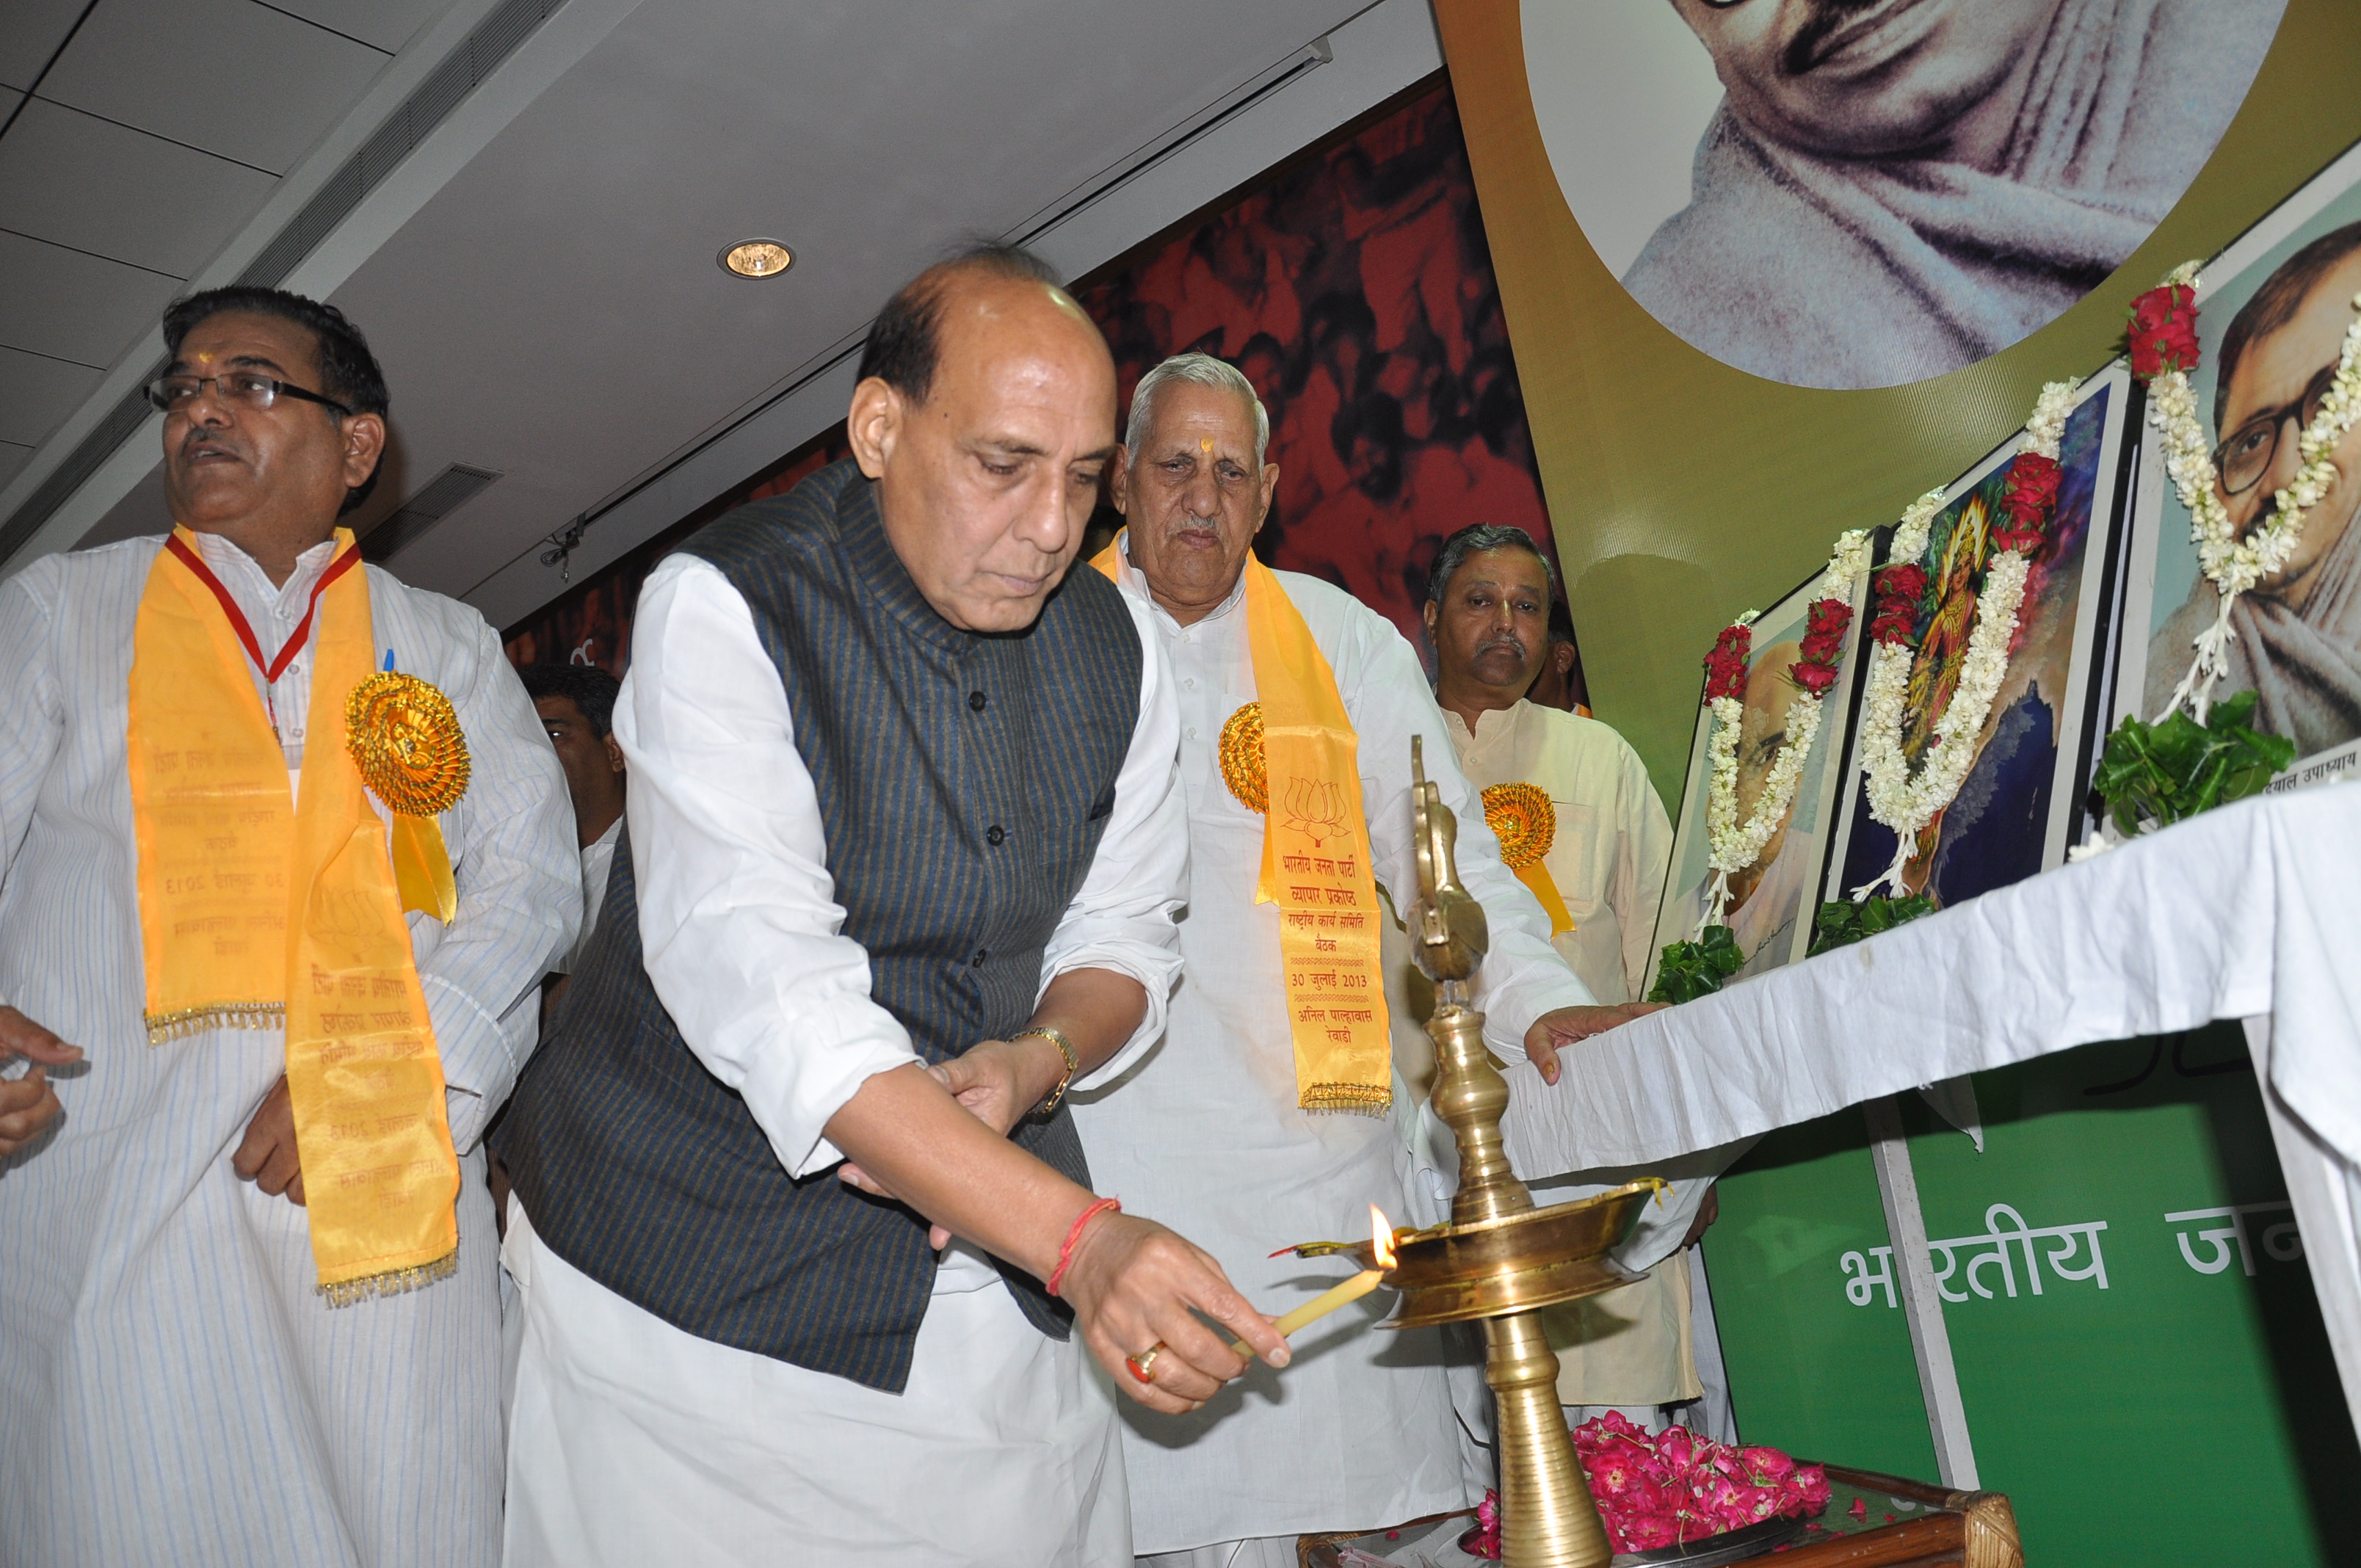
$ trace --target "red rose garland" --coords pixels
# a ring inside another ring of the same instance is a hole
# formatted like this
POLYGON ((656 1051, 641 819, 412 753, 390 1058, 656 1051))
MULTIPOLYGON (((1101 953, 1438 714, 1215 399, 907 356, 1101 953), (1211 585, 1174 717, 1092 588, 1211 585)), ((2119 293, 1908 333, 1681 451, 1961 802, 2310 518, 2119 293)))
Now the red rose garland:
POLYGON ((1830 598, 1813 601, 1807 609, 1806 634, 1801 641, 1801 659, 1789 666, 1789 674, 1798 686, 1815 697, 1824 695, 1837 681, 1844 635, 1853 615, 1848 602, 1830 598))
POLYGON ((1991 536, 1995 549, 2032 552, 2038 547, 2054 508, 2061 473, 2055 459, 2032 452, 2023 452, 2012 459, 2005 479, 2002 506, 2010 526, 1995 529, 1991 536))
POLYGON ((1725 627, 1704 662, 1708 675, 1704 702, 1709 704, 1720 698, 1743 696, 1751 652, 1751 629, 1743 621, 1725 627))
POLYGON ((1912 636, 1928 581, 1927 570, 1915 562, 1889 566, 1877 573, 1872 588, 1878 598, 1877 611, 1869 627, 1870 638, 1882 644, 1907 643, 1912 636))
POLYGON ((1846 635, 1852 618, 1851 598, 1866 571, 1871 547, 1866 531, 1852 530, 1839 537, 1808 602, 1799 657, 1784 671, 1803 695, 1791 707, 1751 815, 1742 825, 1737 818, 1738 754, 1752 641, 1752 611, 1722 630, 1706 661, 1705 705, 1713 714, 1707 751, 1708 773, 1705 806, 1709 880, 1691 941, 1702 942, 1705 932, 1719 925, 1726 910, 1730 880, 1754 864, 1789 810, 1820 720, 1821 699, 1837 682, 1846 635))
POLYGON ((2296 550, 2309 512, 2321 503, 2342 477, 2332 453, 2361 416, 2361 297, 2356 298, 2332 383, 2297 440, 2303 465, 2246 530, 2234 525, 2219 490, 2210 433, 2201 416, 2190 377, 2200 360, 2194 293, 2199 266, 2191 261, 2135 300, 2125 336, 2133 372, 2148 389, 2148 421, 2158 432, 2164 466, 2188 514, 2201 570, 2218 593, 2215 621, 2193 638, 2191 662, 2158 721, 2184 709, 2203 724, 2216 684, 2229 674, 2230 613, 2239 597, 2286 568, 2296 550))
POLYGON ((1929 577, 1920 562, 1928 550, 1933 521, 1944 503, 1944 490, 1930 491, 1905 510, 1889 547, 1893 565, 1876 575, 1879 609, 1870 630, 1875 642, 1861 711, 1860 751, 1871 817, 1897 836, 1895 858, 1880 876, 1852 892, 1857 903, 1883 889, 1903 893, 1902 874, 1919 849, 1922 831, 1953 801, 1975 757, 1976 743, 2004 678, 2033 557, 2042 545, 2059 488, 2058 457, 2076 384, 2063 381, 2044 386, 2016 453, 2006 468, 1982 586, 1978 591, 1966 655, 1942 717, 1944 733, 1932 737, 1915 768, 1903 749, 1902 735, 1918 615, 1929 577))
POLYGON ((2133 376, 2147 383, 2169 371, 2189 372, 2198 368, 2200 353, 2196 331, 2197 315, 2192 287, 2185 283, 2168 283, 2142 293, 2134 302, 2126 336, 2133 376))

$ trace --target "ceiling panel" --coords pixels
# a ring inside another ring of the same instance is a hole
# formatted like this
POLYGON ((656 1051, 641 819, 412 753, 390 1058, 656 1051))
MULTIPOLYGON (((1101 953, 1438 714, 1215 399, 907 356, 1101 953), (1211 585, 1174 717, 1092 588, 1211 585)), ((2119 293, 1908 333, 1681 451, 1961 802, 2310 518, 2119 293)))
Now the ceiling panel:
POLYGON ((91 367, 0 346, 0 441, 16 444, 38 444, 104 378, 104 372, 91 367))
MULTIPOLYGON (((455 461, 506 475, 394 565, 407 580, 462 596, 582 511, 763 400, 860 329, 890 289, 964 232, 1007 233, 1043 214, 1367 7, 1369 0, 1184 0, 1177 22, 1168 0, 642 0, 332 291, 383 356, 392 392, 392 435, 380 498, 361 518, 377 520, 455 461), (752 234, 778 234, 799 250, 793 273, 762 284, 729 278, 712 260, 720 244, 752 234)), ((159 468, 154 467, 82 538, 85 544, 166 527, 159 468)), ((332 25, 340 0, 287 0, 332 25)), ((1406 0, 1430 30, 1423 0, 1406 0)))
POLYGON ((33 448, 0 441, 0 486, 5 486, 31 457, 33 448))
POLYGON ((13 112, 16 106, 24 97, 24 93, 10 88, 0 87, 0 122, 5 122, 13 112))
POLYGON ((154 323, 181 286, 179 280, 0 230, 0 274, 10 285, 0 289, 0 344, 93 367, 108 367, 144 329, 154 323))
POLYGON ((88 0, 0 0, 0 84, 28 92, 34 81, 65 38, 88 0))
POLYGON ((451 0, 275 0, 275 7, 385 50, 397 50, 421 27, 450 8, 451 0))
POLYGON ((0 223, 20 233, 183 278, 191 276, 259 208, 278 181, 269 174, 36 98, 0 141, 0 223))
POLYGON ((388 54, 248 0, 98 0, 97 6, 43 82, 41 96, 275 173, 284 173, 350 104, 390 58, 388 54))
POLYGON ((456 460, 508 475, 399 570, 424 587, 463 595, 550 530, 777 384, 867 321, 891 289, 965 232, 1004 233, 1361 8, 1357 0, 1272 6, 1264 0, 1191 0, 1189 27, 1174 32, 1156 0, 984 0, 939 11, 903 5, 649 0, 380 249, 335 295, 384 355, 399 424, 425 477, 456 460), (793 272, 761 283, 729 277, 713 261, 722 244, 755 234, 780 236, 798 251, 793 272))

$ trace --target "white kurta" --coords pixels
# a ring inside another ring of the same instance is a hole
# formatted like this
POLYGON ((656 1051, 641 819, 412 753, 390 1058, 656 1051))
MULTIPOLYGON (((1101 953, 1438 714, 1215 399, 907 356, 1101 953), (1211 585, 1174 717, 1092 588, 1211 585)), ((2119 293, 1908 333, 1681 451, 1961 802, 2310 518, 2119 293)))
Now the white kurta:
MULTIPOLYGON (((1625 1002, 1637 995, 1645 975, 1673 839, 1668 817, 1638 756, 1613 729, 1596 720, 1521 701, 1508 709, 1479 712, 1473 730, 1455 712, 1444 715, 1463 769, 1478 790, 1505 783, 1532 784, 1551 798, 1556 828, 1544 863, 1576 927, 1551 938, 1561 954, 1602 1001, 1625 1002)), ((1547 1327, 1560 1359, 1561 1402, 1576 1406, 1652 1406, 1694 1399, 1702 1393, 1691 1350, 1689 1272, 1686 1257, 1675 1255, 1653 1266, 1641 1283, 1549 1310, 1547 1327)))
MULTIPOLYGON (((1108 1565, 1131 1557, 1114 1412, 1079 1338, 1055 1342, 1028 1323, 991 1262, 962 1243, 945 1253, 903 1393, 894 1395, 685 1333, 575 1270, 536 1238, 516 1206, 506 1245, 526 1310, 510 1466, 509 1566, 868 1561, 897 1564, 1108 1565)), ((871 1075, 918 1060, 902 1024, 871 999, 867 953, 843 934, 813 781, 794 742, 792 710, 742 596, 710 562, 675 554, 650 576, 635 617, 634 662, 616 708, 615 731, 632 770, 627 806, 647 973, 693 1053, 745 1102, 788 1172, 822 1178, 840 1157, 824 1126, 871 1075)), ((1140 1031, 1088 1083, 1121 1073, 1160 1033, 1180 960, 1172 921, 1182 894, 1187 842, 1173 758, 1179 722, 1163 662, 1138 611, 1144 652, 1138 718, 1096 857, 1045 951, 1040 985, 1073 968, 1111 969, 1139 981, 1149 1001, 1140 1031)))
POLYGON ((1642 991, 1674 838, 1669 819, 1638 755, 1614 729, 1594 719, 1521 701, 1509 709, 1481 712, 1472 731, 1457 714, 1445 713, 1444 720, 1464 772, 1478 789, 1504 783, 1529 783, 1544 790, 1555 810, 1555 834, 1543 861, 1576 927, 1554 937, 1554 944, 1600 1002, 1616 1003, 1636 999, 1642 991))
MULTIPOLYGON (((440 823, 454 862, 460 908, 450 927, 411 915, 414 950, 446 1080, 452 1132, 462 1157, 458 1275, 417 1291, 332 1310, 317 1296, 305 1211, 236 1178, 229 1157, 284 1065, 281 1030, 215 1030, 154 1047, 147 1043, 126 752, 126 687, 137 609, 161 540, 148 537, 33 563, 0 590, 0 999, 86 1049, 87 1066, 53 1075, 66 1113, 55 1133, 0 1166, 0 1562, 7 1564, 483 1568, 496 1561, 501 1505, 495 1238, 478 1140, 533 1045, 536 982, 573 937, 579 885, 562 772, 494 633, 472 609, 368 570, 378 660, 432 682, 454 701, 474 760, 467 794, 440 823)), ((280 589, 225 540, 200 535, 202 551, 271 652, 293 630, 330 551, 320 546, 280 589)), ((280 681, 275 704, 291 766, 298 759, 312 670, 308 649, 280 681)))
MULTIPOLYGON (((1372 1202, 1402 1223, 1418 1209, 1409 1190, 1411 1109, 1399 1089, 1393 1120, 1301 1112, 1283 987, 1277 905, 1253 904, 1265 824, 1224 785, 1216 754, 1221 728, 1236 707, 1257 698, 1240 587, 1213 614, 1187 628, 1149 609, 1178 683, 1190 848, 1189 910, 1180 927, 1184 975, 1161 1047, 1106 1093, 1082 1096, 1076 1113, 1098 1187, 1208 1249, 1257 1308, 1276 1314, 1345 1277, 1334 1262, 1265 1256, 1286 1243, 1367 1235, 1372 1202)), ((1470 1504, 1438 1334, 1368 1332, 1392 1303, 1382 1292, 1303 1332, 1284 1372, 1257 1365, 1195 1415, 1176 1419, 1123 1407, 1136 1547, 1150 1554, 1235 1539, 1380 1525, 1470 1504)), ((1422 735, 1425 768, 1458 819, 1457 861, 1463 883, 1487 908, 1492 946, 1477 990, 1494 1051, 1521 1060, 1523 1031, 1544 1011, 1592 999, 1548 943, 1548 922, 1532 894, 1502 865, 1476 794, 1462 776, 1414 652, 1389 622, 1324 582, 1280 572, 1278 576, 1328 662, 1359 740, 1358 761, 1377 877, 1406 905, 1417 888, 1411 797, 1411 736, 1422 735)), ((1149 600, 1126 564, 1122 586, 1137 605, 1149 600)))

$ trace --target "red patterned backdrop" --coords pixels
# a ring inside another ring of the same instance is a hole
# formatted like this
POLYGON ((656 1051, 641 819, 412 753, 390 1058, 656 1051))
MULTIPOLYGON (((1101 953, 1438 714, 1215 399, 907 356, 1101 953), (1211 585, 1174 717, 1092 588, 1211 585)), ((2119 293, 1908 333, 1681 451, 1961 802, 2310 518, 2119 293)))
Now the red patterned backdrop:
MULTIPOLYGON (((1274 511, 1257 549, 1269 564, 1333 580, 1391 619, 1417 643, 1425 571, 1444 535, 1471 521, 1514 524, 1554 550, 1455 103, 1441 82, 1279 169, 1226 204, 1169 233, 1076 285, 1076 296, 1106 332, 1116 358, 1125 407, 1137 377, 1168 354, 1198 348, 1241 366, 1272 414, 1271 458, 1281 469, 1274 511)), ((686 532, 730 505, 784 489, 843 450, 841 426, 630 554, 510 633, 510 653, 518 660, 577 658, 620 673, 628 658, 629 615, 647 570, 686 532)))

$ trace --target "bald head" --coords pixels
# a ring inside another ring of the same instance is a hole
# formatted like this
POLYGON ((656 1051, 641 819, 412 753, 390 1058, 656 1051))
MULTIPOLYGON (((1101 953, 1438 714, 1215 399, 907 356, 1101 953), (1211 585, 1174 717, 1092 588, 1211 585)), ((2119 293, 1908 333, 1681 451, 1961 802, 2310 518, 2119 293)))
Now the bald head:
POLYGON ((872 330, 848 417, 849 444, 864 474, 877 481, 881 516, 892 547, 930 604, 950 624, 978 632, 1017 630, 1030 624, 1073 560, 1097 498, 1102 472, 1114 452, 1115 374, 1111 356, 1098 331, 1037 259, 1023 252, 993 246, 930 268, 896 294, 872 330))

